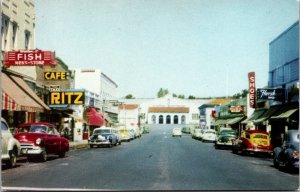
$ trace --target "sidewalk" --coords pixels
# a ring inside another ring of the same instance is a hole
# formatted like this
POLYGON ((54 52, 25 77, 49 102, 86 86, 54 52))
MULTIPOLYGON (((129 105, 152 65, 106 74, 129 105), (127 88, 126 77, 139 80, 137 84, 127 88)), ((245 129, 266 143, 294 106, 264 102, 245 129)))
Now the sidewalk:
POLYGON ((69 146, 70 150, 72 150, 86 148, 88 147, 88 140, 84 140, 80 141, 69 141, 69 146))

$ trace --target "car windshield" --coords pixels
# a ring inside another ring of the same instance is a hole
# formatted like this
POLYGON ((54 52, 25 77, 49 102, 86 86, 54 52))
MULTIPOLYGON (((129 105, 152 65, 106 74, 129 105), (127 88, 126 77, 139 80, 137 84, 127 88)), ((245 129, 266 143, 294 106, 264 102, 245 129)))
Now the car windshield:
POLYGON ((253 138, 258 139, 266 139, 269 137, 267 135, 263 134, 255 134, 254 133, 253 138))
POLYGON ((31 125, 29 131, 30 132, 43 133, 47 133, 47 126, 43 125, 31 125))
POLYGON ((205 133, 210 134, 215 134, 215 131, 205 131, 205 133))
POLYGON ((96 130, 95 129, 94 134, 109 134, 112 132, 108 129, 101 129, 100 130, 96 130))
POLYGON ((223 130, 219 133, 223 135, 225 134, 232 135, 236 135, 237 132, 234 130, 223 130))

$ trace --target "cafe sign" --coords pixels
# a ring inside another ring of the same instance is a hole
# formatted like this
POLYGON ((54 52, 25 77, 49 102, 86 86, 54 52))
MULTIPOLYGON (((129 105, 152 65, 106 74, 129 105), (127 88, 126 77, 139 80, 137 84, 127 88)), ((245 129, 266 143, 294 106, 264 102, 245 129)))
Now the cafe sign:
POLYGON ((18 51, 9 51, 5 53, 4 58, 4 65, 8 67, 13 66, 37 66, 52 65, 56 65, 55 54, 55 52, 38 50, 28 50, 24 51, 20 50, 18 51))
POLYGON ((257 89, 257 99, 274 100, 281 101, 285 99, 285 89, 280 88, 278 89, 257 89))
POLYGON ((65 80, 69 79, 70 74, 68 73, 70 72, 52 72, 46 71, 48 72, 44 72, 44 79, 47 80, 65 80))

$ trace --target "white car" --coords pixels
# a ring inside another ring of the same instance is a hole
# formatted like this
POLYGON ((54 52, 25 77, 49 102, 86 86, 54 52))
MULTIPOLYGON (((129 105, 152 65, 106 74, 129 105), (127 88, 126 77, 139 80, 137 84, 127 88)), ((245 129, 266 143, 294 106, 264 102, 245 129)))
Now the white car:
POLYGON ((181 128, 173 128, 172 133, 173 138, 174 137, 177 136, 181 137, 182 136, 182 132, 181 128))
POLYGON ((194 138, 197 139, 201 140, 202 139, 202 135, 204 131, 204 129, 195 129, 194 132, 194 138))
POLYGON ((216 131, 212 129, 208 129, 204 130, 204 131, 202 135, 202 141, 204 142, 208 141, 213 142, 216 140, 216 131))
POLYGON ((21 150, 19 141, 15 139, 9 129, 8 125, 4 119, 2 117, 1 120, 1 130, 2 140, 1 138, 2 144, 2 151, 1 156, 2 162, 4 162, 10 167, 14 167, 16 166, 17 158, 20 154, 21 150))

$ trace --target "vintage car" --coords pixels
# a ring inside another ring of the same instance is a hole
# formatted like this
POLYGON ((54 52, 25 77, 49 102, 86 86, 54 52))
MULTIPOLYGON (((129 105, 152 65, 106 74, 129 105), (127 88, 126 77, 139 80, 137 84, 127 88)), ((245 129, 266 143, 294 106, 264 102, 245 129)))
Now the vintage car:
POLYGON ((270 143, 270 137, 268 133, 263 131, 255 130, 246 130, 242 132, 240 137, 232 140, 232 151, 233 153, 237 153, 241 152, 242 154, 253 153, 253 154, 258 153, 262 153, 271 155, 273 151, 271 150, 273 149, 271 144, 270 143))
POLYGON ((278 168, 285 167, 291 170, 292 169, 298 170, 299 168, 299 131, 297 130, 289 130, 285 141, 282 147, 276 147, 274 150, 274 160, 273 158, 274 167, 278 168))
POLYGON ((172 133, 173 138, 174 137, 178 136, 181 137, 182 136, 182 132, 181 128, 173 128, 172 133))
POLYGON ((20 145, 19 141, 15 139, 9 129, 9 127, 4 118, 1 118, 1 132, 2 136, 1 141, 2 139, 2 146, 1 144, 2 150, 1 156, 2 162, 3 162, 10 167, 14 167, 16 166, 17 158, 20 154, 21 148, 20 150, 20 145))
POLYGON ((117 130, 119 130, 120 139, 123 143, 123 141, 130 142, 131 138, 129 131, 126 127, 121 127, 117 130))
POLYGON ((216 139, 216 131, 212 129, 204 129, 203 133, 202 134, 202 141, 205 142, 214 142, 216 139))
POLYGON ((227 129, 222 129, 217 135, 215 142, 215 145, 214 145, 216 149, 218 149, 222 147, 231 147, 232 145, 232 140, 237 138, 237 131, 232 129, 226 128, 227 129))
POLYGON ((55 125, 47 122, 38 122, 34 123, 24 123, 18 126, 18 128, 15 134, 15 138, 20 142, 22 155, 27 156, 29 161, 38 159, 42 161, 47 161, 47 157, 49 154, 53 154, 57 155, 62 158, 65 157, 66 152, 69 151, 69 141, 65 138, 60 136, 59 132, 57 130, 55 125))
POLYGON ((111 147, 114 145, 115 147, 118 143, 122 143, 120 139, 119 141, 118 130, 114 128, 104 126, 99 128, 94 129, 92 136, 89 138, 88 143, 92 149, 95 146, 99 147, 100 146, 107 146, 111 147))

